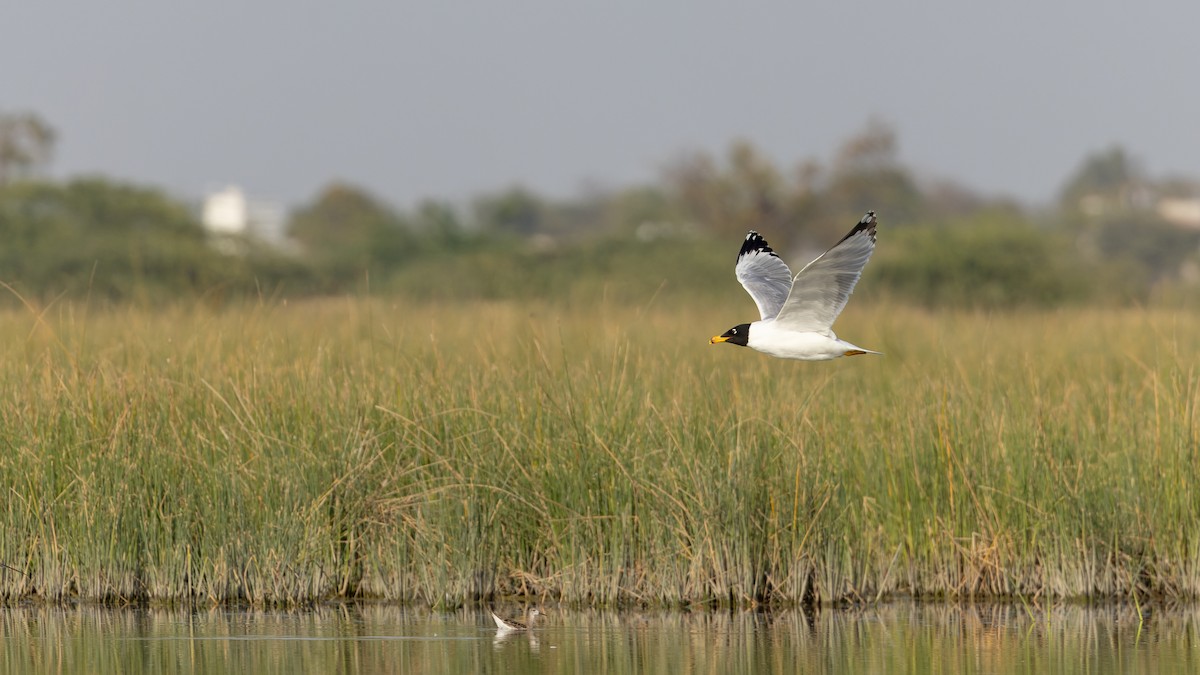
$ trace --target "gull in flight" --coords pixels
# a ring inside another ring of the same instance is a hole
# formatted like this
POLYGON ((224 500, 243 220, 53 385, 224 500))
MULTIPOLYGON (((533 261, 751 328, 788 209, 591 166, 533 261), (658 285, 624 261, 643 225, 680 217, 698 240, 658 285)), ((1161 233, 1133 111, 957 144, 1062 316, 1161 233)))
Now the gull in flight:
POLYGON ((832 331, 832 324, 843 309, 875 247, 876 239, 876 215, 871 210, 838 243, 804 267, 794 278, 789 268, 757 232, 751 230, 742 245, 735 268, 736 277, 756 303, 762 319, 749 323, 742 323, 711 339, 710 344, 725 342, 750 348, 775 357, 805 360, 828 360, 845 356, 881 353, 862 348, 840 339, 832 331))

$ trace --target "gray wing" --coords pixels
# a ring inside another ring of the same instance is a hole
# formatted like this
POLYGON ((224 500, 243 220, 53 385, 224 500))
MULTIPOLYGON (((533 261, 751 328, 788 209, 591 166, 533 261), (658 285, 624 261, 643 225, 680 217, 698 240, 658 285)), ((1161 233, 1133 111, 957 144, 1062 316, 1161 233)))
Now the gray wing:
POLYGON ((769 246, 763 237, 751 229, 745 240, 738 255, 735 271, 736 277, 756 303, 762 319, 768 319, 776 316, 784 305, 792 286, 792 274, 788 267, 769 246))
POLYGON ((875 247, 876 237, 876 214, 872 211, 866 214, 845 237, 834 246, 804 267, 795 277, 789 294, 777 317, 778 324, 797 330, 820 332, 829 332, 834 321, 843 309, 875 247))

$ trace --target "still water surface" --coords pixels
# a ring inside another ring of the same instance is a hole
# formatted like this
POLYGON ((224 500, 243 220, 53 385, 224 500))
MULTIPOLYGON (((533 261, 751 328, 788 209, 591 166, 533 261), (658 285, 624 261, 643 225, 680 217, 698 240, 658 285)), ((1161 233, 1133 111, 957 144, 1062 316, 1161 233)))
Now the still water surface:
MULTIPOLYGON (((1132 608, 885 605, 868 609, 825 611, 815 616, 793 611, 768 613, 594 612, 553 608, 534 632, 499 635, 485 611, 438 612, 370 604, 326 607, 302 612, 231 610, 183 611, 40 607, 0 609, 0 673, 552 673, 563 672, 598 673, 1200 673, 1200 613, 1195 608, 1157 611, 1141 622, 1132 608)), ((500 614, 519 614, 519 607, 500 607, 500 614)))

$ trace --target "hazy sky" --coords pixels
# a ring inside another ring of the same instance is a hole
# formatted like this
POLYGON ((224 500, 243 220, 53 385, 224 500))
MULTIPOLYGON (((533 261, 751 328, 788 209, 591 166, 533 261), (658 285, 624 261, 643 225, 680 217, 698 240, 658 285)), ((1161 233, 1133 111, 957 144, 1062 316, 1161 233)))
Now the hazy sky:
POLYGON ((662 167, 689 149, 723 153, 732 139, 747 138, 787 168, 809 156, 824 159, 873 115, 896 127, 903 160, 926 175, 953 179, 975 189, 1037 201, 1050 199, 1085 154, 1120 142, 1152 172, 1200 175, 1200 2, 883 2, 857 3, 568 2, 556 1, 316 3, 266 0, 252 2, 156 3, 146 2, 8 3, 0 13, 0 109, 39 111, 60 133, 54 175, 99 172, 193 198, 231 182, 256 195, 298 205, 334 178, 359 184, 402 207, 428 196, 456 200, 519 183, 550 196, 570 196, 586 185, 619 186, 655 178, 662 167))

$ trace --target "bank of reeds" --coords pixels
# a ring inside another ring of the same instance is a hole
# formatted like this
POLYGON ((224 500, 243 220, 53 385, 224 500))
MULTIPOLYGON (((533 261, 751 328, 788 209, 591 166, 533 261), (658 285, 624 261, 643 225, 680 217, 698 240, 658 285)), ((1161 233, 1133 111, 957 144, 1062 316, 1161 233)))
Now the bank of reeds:
POLYGON ((1 316, 0 406, 0 598, 62 600, 300 603, 337 597, 373 597, 451 606, 489 595, 542 595, 574 603, 732 604, 867 601, 890 596, 1005 598, 1188 598, 1200 595, 1200 315, 1142 310, 939 315, 889 307, 852 306, 837 327, 846 338, 887 354, 825 363, 786 362, 706 340, 752 314, 748 301, 729 307, 412 306, 374 299, 209 310, 202 307, 150 310, 56 306, 1 316))

